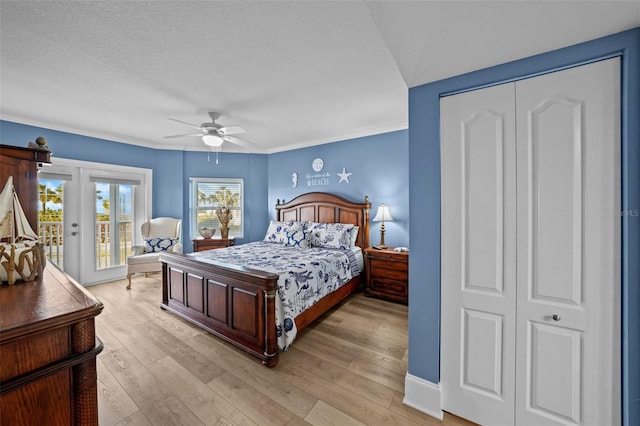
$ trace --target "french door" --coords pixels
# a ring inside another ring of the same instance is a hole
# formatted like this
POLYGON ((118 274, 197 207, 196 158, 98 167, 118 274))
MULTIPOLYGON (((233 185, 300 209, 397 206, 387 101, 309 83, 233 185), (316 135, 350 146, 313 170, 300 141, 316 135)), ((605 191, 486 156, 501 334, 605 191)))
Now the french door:
POLYGON ((39 227, 38 234, 44 246, 47 261, 55 264, 75 279, 80 282, 80 240, 79 215, 80 211, 79 190, 79 167, 57 162, 51 166, 43 167, 38 175, 39 191, 39 227))
POLYGON ((615 213, 620 209, 620 105, 619 58, 615 58, 525 80, 443 98, 441 104, 442 210, 442 307, 441 384, 443 409, 485 425, 593 425, 620 423, 620 220, 615 213))
POLYGON ((151 203, 151 170, 77 161, 56 158, 52 160, 52 166, 44 167, 39 176, 41 206, 40 231, 48 261, 56 264, 83 285, 103 282, 124 277, 126 261, 141 224, 149 215, 151 203))

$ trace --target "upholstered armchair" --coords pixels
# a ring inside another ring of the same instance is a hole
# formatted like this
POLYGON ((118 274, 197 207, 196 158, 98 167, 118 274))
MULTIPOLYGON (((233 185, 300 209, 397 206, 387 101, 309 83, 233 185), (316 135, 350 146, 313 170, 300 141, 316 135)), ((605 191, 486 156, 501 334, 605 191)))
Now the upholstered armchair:
POLYGON ((132 255, 128 257, 126 262, 127 268, 127 278, 128 282, 127 289, 131 289, 131 278, 134 273, 145 273, 145 278, 149 272, 157 272, 161 271, 161 263, 159 260, 159 252, 166 251, 181 252, 182 246, 180 242, 181 228, 181 219, 166 217, 159 217, 144 222, 141 227, 141 234, 143 239, 144 245, 137 245, 132 247, 132 255))

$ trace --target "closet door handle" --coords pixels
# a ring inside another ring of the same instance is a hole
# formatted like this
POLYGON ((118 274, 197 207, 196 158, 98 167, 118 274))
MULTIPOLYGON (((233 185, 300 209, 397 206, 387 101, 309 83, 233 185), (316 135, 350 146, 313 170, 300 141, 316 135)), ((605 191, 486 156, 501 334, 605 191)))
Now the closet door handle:
POLYGON ((554 314, 552 316, 551 314, 551 319, 555 321, 560 321, 561 318, 560 315, 554 314))

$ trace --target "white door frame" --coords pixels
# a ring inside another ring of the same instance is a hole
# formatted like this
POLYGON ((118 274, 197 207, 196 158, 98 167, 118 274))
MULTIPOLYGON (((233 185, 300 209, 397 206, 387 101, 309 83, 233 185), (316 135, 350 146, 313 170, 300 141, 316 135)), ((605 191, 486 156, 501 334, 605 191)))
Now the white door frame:
POLYGON ((76 253, 77 266, 72 263, 68 273, 83 285, 90 285, 126 277, 126 266, 122 265, 97 271, 95 267, 95 243, 94 239, 95 197, 94 186, 90 180, 90 176, 109 176, 115 178, 137 178, 143 183, 135 190, 134 203, 133 240, 135 245, 140 243, 139 229, 142 223, 152 216, 152 169, 133 167, 53 157, 52 162, 52 171, 59 170, 70 173, 75 167, 74 179, 77 175, 78 187, 78 196, 70 195, 71 202, 76 204, 64 209, 70 211, 70 219, 74 218, 79 233, 77 253, 73 248, 72 253, 76 253))

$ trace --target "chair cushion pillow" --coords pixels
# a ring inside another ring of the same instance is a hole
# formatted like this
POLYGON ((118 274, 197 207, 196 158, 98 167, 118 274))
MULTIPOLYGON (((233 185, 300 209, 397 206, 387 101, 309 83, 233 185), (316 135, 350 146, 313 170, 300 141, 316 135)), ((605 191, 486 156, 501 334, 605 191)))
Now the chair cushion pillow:
MULTIPOLYGON (((135 265, 156 264, 160 265, 159 253, 146 253, 141 255, 133 256, 129 256, 127 259, 127 264, 130 268, 135 265)), ((160 268, 156 269, 160 271, 160 268)), ((136 272, 138 271, 133 271, 136 272)))
POLYGON ((165 238, 156 237, 152 238, 144 238, 144 253, 153 253, 171 250, 175 244, 179 242, 180 238, 175 238, 167 237, 165 238))

